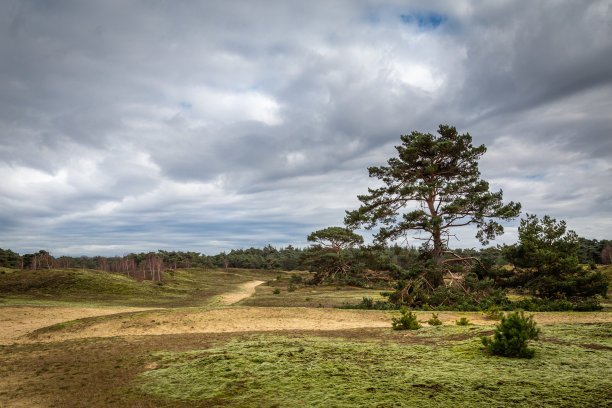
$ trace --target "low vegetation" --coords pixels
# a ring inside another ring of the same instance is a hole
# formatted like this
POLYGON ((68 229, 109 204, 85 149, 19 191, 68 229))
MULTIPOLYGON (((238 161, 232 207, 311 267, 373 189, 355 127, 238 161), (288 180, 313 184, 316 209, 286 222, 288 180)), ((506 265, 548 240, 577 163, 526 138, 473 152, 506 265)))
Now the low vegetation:
POLYGON ((180 269, 175 271, 169 270, 162 273, 162 282, 141 281, 120 274, 94 270, 72 268, 68 269, 13 270, 0 275, 0 304, 45 304, 84 303, 100 305, 147 306, 159 307, 198 306, 206 305, 214 301, 215 296, 233 290, 237 285, 253 280, 265 280, 277 275, 273 272, 258 270, 240 270, 180 269))
MULTIPOLYGON (((318 407, 382 406, 467 407, 502 406, 515 407, 530 406, 537 395, 537 405, 544 407, 604 406, 611 396, 607 380, 600 370, 611 369, 607 351, 566 344, 567 340, 559 331, 548 331, 551 341, 537 344, 538 355, 530 360, 506 359, 491 357, 481 349, 478 337, 464 329, 460 333, 450 327, 423 329, 406 344, 387 336, 384 343, 366 338, 260 335, 237 338, 216 347, 180 352, 159 352, 150 356, 156 368, 143 373, 137 388, 143 395, 157 397, 168 405, 187 406, 192 402, 202 406, 283 407, 300 405, 318 407)), ((595 335, 602 327, 588 327, 588 331, 595 335)))
POLYGON ((516 407, 529 405, 536 394, 540 407, 605 406, 611 397, 604 372, 611 372, 612 322, 577 324, 556 323, 556 319, 567 314, 549 315, 539 334, 539 341, 528 347, 536 351, 531 359, 500 358, 483 345, 481 338, 494 335, 493 321, 485 315, 404 311, 399 317, 388 311, 336 311, 349 328, 319 330, 320 317, 315 317, 313 326, 253 333, 252 326, 235 326, 251 333, 201 333, 211 325, 193 320, 209 312, 217 326, 227 329, 222 319, 229 307, 215 303, 220 291, 234 292, 247 281, 260 280, 267 282, 257 287, 255 295, 234 306, 235 317, 245 313, 244 305, 273 305, 270 321, 282 326, 275 310, 295 310, 290 320, 306 314, 300 309, 286 309, 299 303, 319 313, 331 313, 318 309, 366 299, 370 306, 385 300, 375 290, 341 286, 311 286, 303 284, 311 275, 305 272, 284 273, 234 269, 165 271, 161 285, 98 270, 5 271, 2 304, 55 304, 88 305, 95 301, 101 304, 143 304, 173 308, 117 314, 65 321, 45 327, 13 343, 0 345, 0 406, 193 407, 238 406, 244 407, 341 406, 501 406, 516 407), (382 319, 382 327, 350 329, 351 314, 359 314, 360 319, 382 319), (117 327, 110 338, 79 337, 78 333, 99 333, 101 327, 117 327), (419 330, 393 331, 393 317, 399 326, 422 326, 419 330), (473 325, 458 326, 451 323, 460 317, 469 318, 473 325), (444 324, 436 327, 431 321, 435 318, 444 324), (193 305, 207 308, 174 308, 193 305), (292 292, 287 289, 291 284, 297 288, 292 292))

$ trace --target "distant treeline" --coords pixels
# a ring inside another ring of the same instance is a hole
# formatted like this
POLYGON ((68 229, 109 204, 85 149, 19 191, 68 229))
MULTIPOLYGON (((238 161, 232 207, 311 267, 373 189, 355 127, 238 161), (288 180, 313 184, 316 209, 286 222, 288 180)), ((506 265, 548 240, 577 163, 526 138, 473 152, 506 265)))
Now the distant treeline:
MULTIPOLYGON (((228 253, 223 252, 215 255, 206 255, 196 252, 168 251, 160 250, 156 252, 141 253, 110 257, 96 256, 91 257, 85 256, 75 257, 65 256, 55 257, 45 250, 34 253, 21 255, 9 249, 0 249, 0 266, 18 269, 79 268, 95 269, 121 273, 140 279, 161 280, 161 272, 166 269, 199 267, 204 268, 237 268, 279 270, 307 270, 309 266, 307 260, 308 248, 302 249, 289 246, 278 249, 268 245, 262 249, 255 248, 232 250, 228 253)), ((587 239, 580 237, 578 256, 580 263, 587 264, 591 263, 612 264, 612 240, 587 239)), ((419 255, 419 250, 413 247, 392 246, 377 249, 379 254, 399 266, 405 268, 419 255)), ((499 247, 490 247, 478 250, 470 249, 456 250, 461 254, 489 259, 493 264, 502 265, 506 263, 499 247)))
POLYGON ((223 252, 219 254, 210 256, 195 252, 169 251, 160 250, 156 252, 140 253, 133 253, 123 256, 106 257, 102 256, 88 256, 72 257, 68 256, 54 257, 48 251, 42 250, 35 253, 21 255, 9 249, 0 249, 0 266, 10 268, 31 270, 57 268, 81 268, 101 270, 120 273, 139 279, 161 280, 161 271, 167 269, 190 268, 196 267, 205 268, 237 268, 279 270, 297 270, 307 268, 302 265, 302 255, 305 250, 290 246, 278 249, 269 245, 262 249, 255 248, 232 250, 228 253, 223 252))

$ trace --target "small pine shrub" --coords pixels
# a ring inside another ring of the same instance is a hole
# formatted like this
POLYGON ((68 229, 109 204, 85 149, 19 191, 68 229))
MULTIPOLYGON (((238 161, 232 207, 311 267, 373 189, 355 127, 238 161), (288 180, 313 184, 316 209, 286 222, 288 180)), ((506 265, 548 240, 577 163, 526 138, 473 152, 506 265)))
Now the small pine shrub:
POLYGON ((417 330, 422 326, 418 323, 416 315, 411 311, 409 311, 405 308, 400 309, 401 315, 399 318, 392 318, 392 328, 395 330, 417 330))
POLYGON ((291 292, 295 291, 296 289, 296 287, 292 284, 288 287, 288 291, 291 292))
POLYGON ((302 282, 302 278, 300 275, 296 274, 291 274, 289 282, 292 284, 301 284, 302 282))
POLYGON ((362 301, 359 306, 361 306, 361 308, 368 309, 372 309, 374 305, 374 301, 373 298, 364 297, 363 296, 362 301))
POLYGON ((279 288, 275 288, 273 292, 273 294, 280 294, 280 290, 279 288))
POLYGON ((487 318, 491 319, 492 320, 501 320, 502 316, 504 315, 502 310, 497 306, 492 306, 487 309, 486 314, 487 318))
POLYGON ((456 325, 462 326, 466 326, 472 324, 469 321, 466 317, 461 317, 461 319, 456 321, 456 325))
POLYGON ((528 340, 537 340, 540 332, 533 320, 533 315, 526 317, 523 312, 520 313, 516 312, 501 319, 501 323, 497 326, 493 338, 483 337, 482 341, 485 347, 493 354, 508 357, 532 358, 534 354, 534 350, 527 347, 528 340))
POLYGON ((441 320, 438 318, 438 314, 434 313, 432 313, 432 318, 427 321, 428 324, 432 326, 438 326, 443 324, 441 320))

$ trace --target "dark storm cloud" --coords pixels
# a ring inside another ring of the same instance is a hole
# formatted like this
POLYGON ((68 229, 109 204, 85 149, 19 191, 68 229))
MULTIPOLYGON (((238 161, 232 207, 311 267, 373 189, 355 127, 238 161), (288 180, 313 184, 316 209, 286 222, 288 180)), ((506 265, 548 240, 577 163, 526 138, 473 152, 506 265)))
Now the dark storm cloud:
MULTIPOLYGON (((0 246, 16 249, 44 247, 65 253, 114 253, 118 251, 163 248, 219 249, 270 242, 303 244, 310 230, 341 223, 345 210, 359 205, 355 197, 373 183, 367 179, 367 166, 384 164, 401 135, 414 130, 434 132, 439 123, 449 123, 473 134, 475 144, 485 143, 489 149, 482 162, 483 177, 504 190, 506 198, 522 202, 525 210, 568 219, 570 226, 602 239, 609 228, 610 210, 602 203, 609 199, 612 149, 612 14, 610 1, 569 2, 371 1, 304 2, 231 2, 10 1, 0 4, 0 124, 0 208, 3 214, 0 246)), ((475 245, 474 239, 462 237, 461 245, 475 245)))

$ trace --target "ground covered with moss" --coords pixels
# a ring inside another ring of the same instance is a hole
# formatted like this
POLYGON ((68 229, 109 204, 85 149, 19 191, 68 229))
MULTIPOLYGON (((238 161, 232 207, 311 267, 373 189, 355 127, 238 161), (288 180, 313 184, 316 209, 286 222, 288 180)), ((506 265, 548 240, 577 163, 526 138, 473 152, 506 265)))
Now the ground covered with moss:
POLYGON ((512 359, 490 356, 482 347, 479 336, 487 330, 454 327, 428 328, 406 335, 390 334, 383 339, 302 336, 254 335, 233 339, 221 346, 178 353, 162 352, 154 354, 152 368, 139 376, 138 388, 142 393, 182 403, 192 402, 197 406, 225 406, 258 407, 262 406, 369 407, 522 406, 560 407, 589 406, 607 406, 612 400, 610 375, 612 371, 612 325, 563 325, 543 328, 543 341, 535 343, 536 355, 534 359, 512 359))

